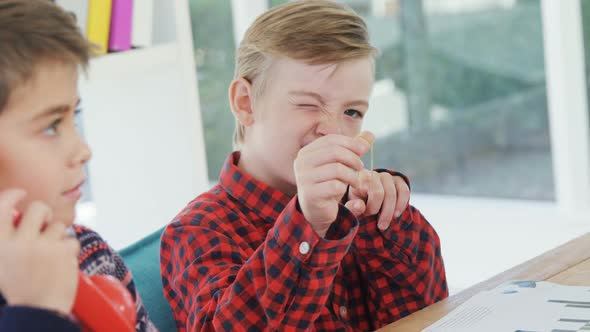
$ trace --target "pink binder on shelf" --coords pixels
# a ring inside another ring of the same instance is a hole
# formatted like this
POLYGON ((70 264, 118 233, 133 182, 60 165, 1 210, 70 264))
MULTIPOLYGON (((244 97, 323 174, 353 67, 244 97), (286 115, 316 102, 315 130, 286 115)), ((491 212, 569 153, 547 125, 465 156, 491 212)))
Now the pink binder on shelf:
MULTIPOLYGON (((133 16, 133 0, 112 0, 112 6, 109 42, 108 47, 109 51, 123 51, 131 49, 132 18, 133 16)), ((143 0, 136 0, 141 1, 143 0)))

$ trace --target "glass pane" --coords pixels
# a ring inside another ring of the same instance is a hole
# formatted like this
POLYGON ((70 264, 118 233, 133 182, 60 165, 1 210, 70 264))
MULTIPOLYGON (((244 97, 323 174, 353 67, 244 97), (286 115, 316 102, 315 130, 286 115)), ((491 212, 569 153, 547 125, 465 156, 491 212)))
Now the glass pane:
MULTIPOLYGON (((546 97, 540 0, 484 0, 472 1, 450 0, 383 0, 363 1, 347 0, 339 2, 347 3, 366 19, 373 44, 380 49, 376 70, 376 81, 365 128, 374 132, 378 138, 375 147, 375 167, 395 168, 411 177, 413 192, 456 195, 543 200, 554 200, 554 195, 546 97)), ((287 2, 278 0, 271 3, 287 2)))
POLYGON ((268 0, 269 6, 269 8, 272 7, 280 5, 285 3, 289 1, 290 0, 268 0))
POLYGON ((207 163, 210 181, 218 180, 219 171, 225 159, 232 150, 232 136, 234 125, 233 117, 229 108, 227 92, 229 84, 233 77, 235 47, 233 34, 231 6, 231 1, 205 0, 190 0, 191 18, 195 52, 195 58, 203 123, 207 156, 207 163))
MULTIPOLYGON (((585 72, 587 88, 587 97, 590 98, 590 1, 581 1, 582 19, 583 36, 584 42, 585 54, 584 58, 585 60, 585 72)), ((588 104, 590 105, 590 101, 588 104)), ((590 106, 589 109, 590 112, 590 106)))

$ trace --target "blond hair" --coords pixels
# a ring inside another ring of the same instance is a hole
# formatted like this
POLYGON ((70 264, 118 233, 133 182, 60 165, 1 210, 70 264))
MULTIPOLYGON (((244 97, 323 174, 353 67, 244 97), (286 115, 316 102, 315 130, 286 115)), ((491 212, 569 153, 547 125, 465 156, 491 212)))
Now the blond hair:
POLYGON ((15 88, 33 77, 38 65, 45 61, 57 61, 86 68, 94 48, 84 37, 77 27, 74 17, 49 0, 1 0, 0 5, 0 113, 5 106, 10 95, 15 88))
MULTIPOLYGON (((334 64, 377 54, 377 50, 370 45, 367 27, 363 19, 348 7, 331 1, 323 0, 304 0, 291 2, 274 8, 259 16, 246 32, 244 37, 237 51, 236 57, 234 79, 243 78, 249 81, 253 86, 254 97, 259 96, 264 91, 266 80, 265 74, 270 66, 273 58, 282 56, 301 61, 311 65, 324 64, 334 64)), ((236 120, 236 125, 234 135, 234 148, 238 148, 243 143, 245 127, 236 120)))

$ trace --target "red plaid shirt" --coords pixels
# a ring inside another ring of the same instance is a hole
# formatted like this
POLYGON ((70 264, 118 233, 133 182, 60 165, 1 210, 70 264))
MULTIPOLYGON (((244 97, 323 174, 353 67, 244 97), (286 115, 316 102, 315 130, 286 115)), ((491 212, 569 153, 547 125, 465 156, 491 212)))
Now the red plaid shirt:
POLYGON ((164 292, 172 307, 179 331, 225 331, 302 330, 347 331, 374 330, 448 296, 445 273, 438 235, 416 208, 409 206, 387 231, 378 231, 376 217, 357 219, 341 205, 337 218, 324 239, 318 236, 298 209, 297 197, 292 198, 253 178, 238 168, 239 153, 232 153, 221 171, 219 184, 190 203, 165 230, 161 244, 161 267, 164 292))

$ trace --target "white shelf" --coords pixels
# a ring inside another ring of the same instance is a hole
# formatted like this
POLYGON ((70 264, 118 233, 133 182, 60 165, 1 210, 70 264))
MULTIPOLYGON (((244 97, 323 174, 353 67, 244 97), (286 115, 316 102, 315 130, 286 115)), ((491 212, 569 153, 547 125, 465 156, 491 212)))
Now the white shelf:
POLYGON ((146 48, 130 50, 118 53, 111 53, 92 59, 90 65, 89 78, 92 80, 105 78, 110 79, 121 75, 144 71, 164 64, 175 63, 179 62, 179 45, 176 43, 166 43, 146 48))
POLYGON ((81 221, 91 226, 117 250, 168 224, 184 205, 208 187, 203 134, 198 98, 198 89, 195 71, 188 0, 156 0, 154 11, 154 46, 101 56, 91 60, 88 75, 81 75, 79 88, 84 110, 81 118, 85 136, 94 153, 89 165, 90 189, 93 201, 79 211, 81 221))

